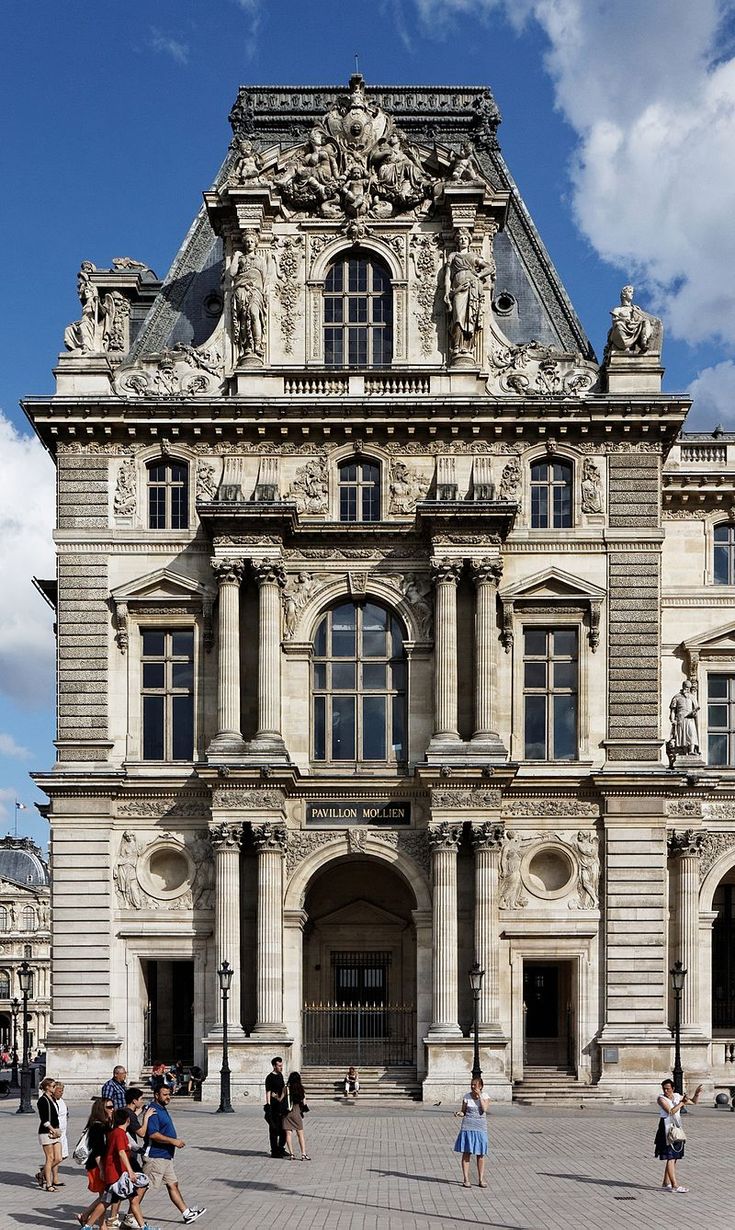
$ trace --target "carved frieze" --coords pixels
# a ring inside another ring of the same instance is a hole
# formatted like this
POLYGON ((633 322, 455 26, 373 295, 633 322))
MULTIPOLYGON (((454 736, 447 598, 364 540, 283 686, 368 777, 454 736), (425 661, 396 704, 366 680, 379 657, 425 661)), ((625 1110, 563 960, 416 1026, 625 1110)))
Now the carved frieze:
POLYGON ((581 399, 589 393, 598 380, 598 369, 594 364, 582 359, 580 355, 560 351, 551 346, 545 346, 534 341, 512 346, 491 346, 488 356, 491 372, 487 383, 488 391, 500 395, 516 394, 523 397, 544 399, 581 399))
POLYGON ((535 817, 572 818, 583 817, 598 818, 600 813, 599 803, 574 798, 544 799, 529 797, 516 798, 506 797, 503 803, 503 813, 511 817, 535 817))
POLYGON ((735 832, 707 833, 700 849, 699 868, 700 883, 704 879, 714 864, 724 855, 732 853, 735 855, 735 832))
POLYGON ((435 351, 437 343, 435 320, 436 303, 438 288, 438 267, 441 254, 441 239, 437 234, 414 235, 411 240, 411 255, 415 272, 413 284, 413 293, 416 305, 414 314, 416 319, 422 355, 427 358, 435 351))
POLYGON ((165 816, 185 818, 203 818, 208 814, 209 808, 208 798, 203 797, 190 800, 178 800, 174 797, 163 799, 148 800, 144 799, 135 799, 119 804, 116 811, 119 816, 135 816, 143 818, 159 818, 165 816))
POLYGON ((693 798, 679 798, 667 800, 665 807, 667 816, 685 819, 700 819, 703 814, 703 803, 701 799, 693 798))
POLYGON ((212 795, 212 807, 217 808, 232 808, 256 810, 272 809, 282 809, 284 804, 284 793, 278 789, 251 788, 244 787, 240 788, 215 788, 212 795))
POLYGON ((115 490, 113 500, 113 509, 116 516, 131 516, 135 514, 137 503, 135 464, 133 458, 126 458, 118 468, 115 490))
POLYGON ((166 400, 219 396, 223 391, 224 370, 222 357, 215 347, 193 347, 184 343, 178 343, 169 349, 141 358, 138 362, 118 368, 113 381, 113 391, 118 397, 131 399, 166 400))
POLYGON ((466 788, 432 788, 431 793, 431 803, 432 809, 458 809, 499 808, 501 803, 501 790, 494 788, 470 787, 466 788))

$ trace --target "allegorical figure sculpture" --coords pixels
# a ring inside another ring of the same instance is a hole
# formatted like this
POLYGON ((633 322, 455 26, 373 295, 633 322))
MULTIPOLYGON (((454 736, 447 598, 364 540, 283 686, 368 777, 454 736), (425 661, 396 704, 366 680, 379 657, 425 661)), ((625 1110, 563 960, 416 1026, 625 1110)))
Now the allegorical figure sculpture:
POLYGON ((691 683, 687 678, 682 684, 680 691, 672 698, 669 710, 671 725, 670 737, 665 746, 670 766, 673 767, 677 755, 696 755, 700 753, 699 741, 698 720, 699 706, 691 683))
POLYGON ((528 900, 524 893, 521 878, 521 866, 523 854, 523 839, 517 831, 507 830, 501 853, 499 872, 499 904, 501 908, 512 909, 521 908, 527 905, 528 900))
POLYGON ((258 235, 249 231, 244 238, 244 251, 238 254, 233 273, 232 321, 234 341, 238 360, 258 364, 263 362, 267 324, 267 310, 268 292, 274 279, 273 259, 269 254, 258 253, 258 235))
POLYGON ((474 358, 474 342, 481 323, 483 299, 487 282, 492 280, 495 274, 495 266, 470 249, 470 232, 464 228, 459 231, 456 250, 446 262, 444 282, 444 301, 448 311, 450 348, 452 359, 474 358))
POLYGON ((634 289, 632 285, 627 285, 622 288, 620 296, 620 305, 611 311, 612 323, 608 335, 605 353, 606 360, 615 354, 630 356, 638 356, 659 349, 658 340, 660 336, 660 321, 647 313, 633 302, 634 289))
POLYGON ((64 334, 64 345, 71 353, 82 354, 92 354, 98 351, 99 295, 90 275, 95 271, 94 263, 83 260, 77 279, 77 290, 82 308, 82 318, 66 327, 64 334))
POLYGON ((577 832, 576 847, 578 859, 578 875, 577 880, 578 902, 579 908, 586 909, 593 909, 597 907, 598 901, 599 857, 599 840, 596 834, 583 831, 577 832))
POLYGON ((232 172, 229 181, 232 186, 252 186, 264 182, 261 177, 263 163, 259 154, 255 152, 251 141, 246 138, 240 137, 235 141, 235 158, 232 172))
POLYGON ((586 458, 583 465, 583 475, 581 485, 581 501, 582 511, 586 513, 599 513, 603 511, 603 492, 601 475, 598 466, 590 458, 586 458))
POLYGON ((137 878, 136 866, 139 853, 135 835, 129 831, 124 831, 121 838, 117 863, 114 869, 113 876, 118 894, 127 906, 136 909, 140 909, 142 905, 142 898, 137 878))

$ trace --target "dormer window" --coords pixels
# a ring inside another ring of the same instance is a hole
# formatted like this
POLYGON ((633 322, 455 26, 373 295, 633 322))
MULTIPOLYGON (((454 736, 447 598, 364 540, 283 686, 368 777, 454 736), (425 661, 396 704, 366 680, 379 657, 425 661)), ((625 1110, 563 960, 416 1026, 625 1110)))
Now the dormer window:
POLYGON ((187 463, 173 460, 160 459, 148 463, 147 472, 148 525, 150 529, 188 529, 188 468, 187 463))
POLYGON ((365 368, 386 366, 391 362, 393 347, 392 320, 392 288, 388 269, 376 258, 366 253, 351 251, 332 263, 326 278, 324 293, 324 352, 326 365, 333 367, 365 368))

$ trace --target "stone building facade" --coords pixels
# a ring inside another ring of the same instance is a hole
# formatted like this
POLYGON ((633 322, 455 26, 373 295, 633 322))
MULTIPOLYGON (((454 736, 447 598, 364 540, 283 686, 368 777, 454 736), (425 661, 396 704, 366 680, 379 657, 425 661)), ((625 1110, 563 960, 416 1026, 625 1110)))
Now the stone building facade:
POLYGON ((19 1059, 22 1059, 22 1011, 17 1012, 14 1030, 12 1005, 14 1000, 23 1001, 16 970, 27 959, 33 970, 33 982, 29 999, 29 1044, 33 1051, 45 1048, 51 1008, 51 952, 50 919, 51 913, 49 868, 39 847, 30 838, 9 836, 0 839, 0 1046, 11 1051, 16 1034, 19 1059))
POLYGON ((67 328, 53 397, 28 399, 25 411, 58 465, 58 738, 54 770, 35 777, 50 798, 54 866, 52 1067, 82 1089, 120 1061, 133 1072, 154 1055, 220 1067, 222 1024, 216 969, 225 958, 235 968, 229 1020, 234 1089, 256 1096, 274 1050, 305 1071, 356 1062, 441 1099, 466 1089, 473 1007, 466 971, 478 959, 485 972, 479 1006, 482 1067, 493 1097, 509 1099, 539 1067, 559 1066, 581 1085, 616 1098, 646 1097, 672 1060, 670 966, 680 958, 688 970, 681 1010, 686 1070, 729 1084, 735 1032, 735 981, 728 954, 735 880, 735 444, 681 434, 689 400, 662 391, 661 326, 624 288, 598 363, 497 145, 498 111, 489 90, 369 88, 357 74, 346 89, 240 89, 230 117, 235 139, 165 281, 129 257, 79 270, 81 319, 67 328))

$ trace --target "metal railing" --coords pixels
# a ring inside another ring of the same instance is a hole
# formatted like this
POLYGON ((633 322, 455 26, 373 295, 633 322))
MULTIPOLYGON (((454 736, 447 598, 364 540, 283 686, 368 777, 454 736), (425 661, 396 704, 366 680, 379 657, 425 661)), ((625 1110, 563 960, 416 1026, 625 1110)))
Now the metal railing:
POLYGON ((302 1015, 303 1027, 303 1065, 308 1066, 318 1065, 344 1067, 350 1064, 388 1067, 415 1063, 416 1049, 416 1010, 410 1005, 312 1003, 304 1007, 302 1015))

